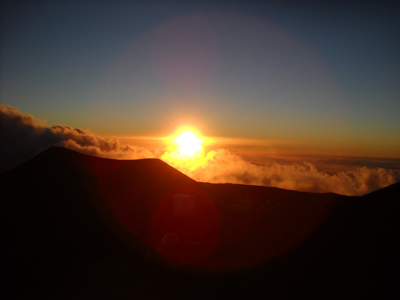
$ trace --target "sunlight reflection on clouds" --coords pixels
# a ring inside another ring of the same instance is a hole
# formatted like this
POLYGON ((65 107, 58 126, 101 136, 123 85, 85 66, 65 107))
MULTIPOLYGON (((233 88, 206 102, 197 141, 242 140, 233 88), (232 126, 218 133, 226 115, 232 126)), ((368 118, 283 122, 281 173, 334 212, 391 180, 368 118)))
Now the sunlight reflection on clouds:
POLYGON ((29 114, 24 114, 14 107, 0 105, 0 131, 2 138, 2 144, 0 148, 0 159, 1 173, 29 159, 51 146, 62 146, 82 153, 106 158, 121 159, 160 158, 175 168, 197 181, 216 183, 233 183, 268 186, 308 192, 332 192, 347 195, 362 195, 387 186, 399 180, 400 171, 378 167, 359 166, 337 171, 327 171, 316 167, 313 163, 305 161, 301 163, 285 163, 273 161, 269 161, 262 164, 255 164, 239 155, 225 149, 221 149, 206 152, 202 147, 190 155, 183 153, 181 147, 171 147, 164 151, 159 149, 151 150, 135 145, 124 145, 116 137, 107 139, 96 135, 87 130, 76 129, 63 125, 49 127, 29 114))

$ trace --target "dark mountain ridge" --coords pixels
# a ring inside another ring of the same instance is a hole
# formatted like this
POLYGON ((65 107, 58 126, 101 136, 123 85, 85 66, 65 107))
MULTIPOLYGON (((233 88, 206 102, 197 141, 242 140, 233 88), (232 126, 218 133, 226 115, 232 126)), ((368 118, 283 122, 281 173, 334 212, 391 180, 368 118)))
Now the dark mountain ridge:
POLYGON ((263 296, 275 299, 287 299, 304 296, 321 299, 356 298, 377 296, 387 299, 398 296, 395 281, 396 257, 399 249, 395 241, 398 231, 398 205, 400 190, 399 183, 361 197, 349 197, 333 194, 305 193, 265 187, 230 184, 213 184, 196 182, 158 159, 146 159, 133 161, 113 160, 88 156, 60 147, 52 147, 17 168, 0 175, 3 254, 2 264, 7 284, 5 291, 13 299, 27 294, 30 298, 95 299, 212 298, 237 298, 263 296))

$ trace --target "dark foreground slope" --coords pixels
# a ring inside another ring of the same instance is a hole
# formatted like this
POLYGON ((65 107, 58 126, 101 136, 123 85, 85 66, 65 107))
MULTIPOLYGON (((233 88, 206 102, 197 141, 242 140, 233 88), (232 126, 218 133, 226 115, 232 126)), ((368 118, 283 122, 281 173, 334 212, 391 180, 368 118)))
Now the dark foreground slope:
POLYGON ((362 197, 346 197, 333 194, 311 194, 273 188, 226 184, 197 183, 159 160, 117 161, 86 156, 63 148, 51 148, 10 172, 0 175, 1 209, 2 272, 5 279, 2 293, 10 299, 246 299, 251 298, 290 299, 304 297, 316 299, 398 298, 397 279, 398 268, 397 257, 399 248, 396 243, 399 227, 398 210, 400 195, 400 185, 396 184, 362 197))

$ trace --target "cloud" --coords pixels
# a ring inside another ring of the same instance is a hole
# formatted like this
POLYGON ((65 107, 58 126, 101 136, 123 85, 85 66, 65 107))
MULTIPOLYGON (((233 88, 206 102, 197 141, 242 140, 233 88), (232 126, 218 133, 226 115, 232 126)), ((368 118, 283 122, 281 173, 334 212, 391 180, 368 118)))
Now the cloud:
POLYGON ((33 115, 21 113, 18 109, 8 105, 4 105, 0 104, 0 134, 1 138, 0 149, 0 173, 4 172, 20 164, 46 149, 52 146, 62 146, 86 154, 117 159, 136 159, 154 157, 154 154, 148 150, 137 146, 123 145, 115 138, 105 139, 95 135, 89 131, 71 127, 64 125, 59 125, 48 127, 45 122, 38 120, 33 115))
POLYGON ((345 195, 362 195, 387 186, 396 182, 396 178, 399 174, 391 170, 387 170, 382 168, 373 168, 361 167, 347 171, 335 172, 320 171, 311 163, 307 162, 291 164, 286 164, 275 162, 269 162, 262 165, 252 163, 243 159, 240 155, 235 154, 227 150, 222 149, 215 151, 211 151, 204 156, 200 166, 194 170, 188 169, 183 163, 182 165, 167 158, 166 161, 192 178, 198 181, 216 183, 234 183, 275 187, 293 190, 309 192, 319 192, 323 193, 332 192, 345 195))
POLYGON ((327 171, 319 169, 311 162, 291 163, 268 161, 263 164, 255 164, 239 155, 224 149, 206 152, 202 149, 193 156, 182 156, 178 149, 169 149, 165 152, 157 151, 153 152, 141 147, 121 144, 117 138, 108 139, 95 135, 89 131, 62 125, 48 127, 45 122, 38 120, 31 115, 22 113, 15 107, 0 105, 0 173, 10 169, 18 165, 51 146, 62 146, 85 154, 116 159, 136 159, 158 157, 197 181, 216 183, 235 183, 277 187, 287 189, 310 192, 333 192, 346 195, 362 195, 394 183, 400 179, 400 171, 380 167, 376 164, 372 167, 362 166, 360 160, 355 168, 354 165, 347 170, 327 171))

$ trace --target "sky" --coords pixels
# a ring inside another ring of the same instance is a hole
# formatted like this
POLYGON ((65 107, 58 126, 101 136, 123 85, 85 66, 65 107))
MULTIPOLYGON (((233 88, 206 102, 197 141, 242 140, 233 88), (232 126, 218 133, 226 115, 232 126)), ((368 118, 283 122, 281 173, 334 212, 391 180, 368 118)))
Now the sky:
MULTIPOLYGON (((338 157, 352 157, 352 165, 375 167, 378 160, 399 169, 400 151, 400 18, 400 5, 382 1, 190 1, 98 1, 71 1, 3 1, 1 10, 0 105, 12 107, 4 115, 16 117, 23 115, 32 128, 46 128, 56 135, 65 128, 78 129, 105 140, 110 138, 127 147, 141 147, 151 156, 158 157, 157 148, 166 147, 160 141, 182 125, 191 126, 210 139, 204 154, 221 149, 245 156, 251 161, 265 164, 271 156, 286 158, 311 155, 315 166, 317 156, 322 156, 324 160, 338 163, 338 157)), ((9 133, 10 141, 16 141, 9 133)))

